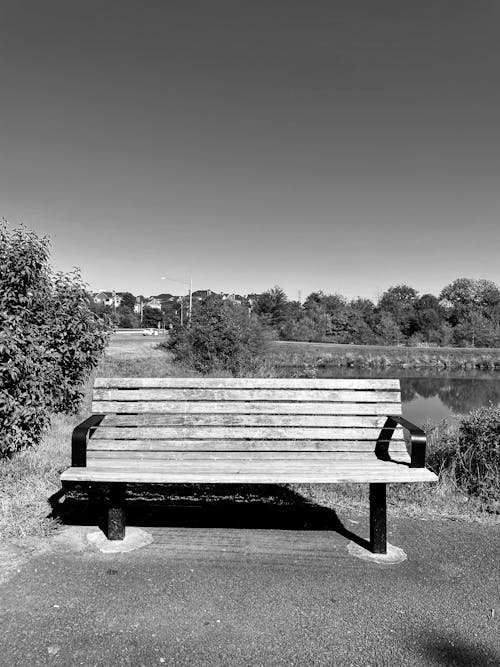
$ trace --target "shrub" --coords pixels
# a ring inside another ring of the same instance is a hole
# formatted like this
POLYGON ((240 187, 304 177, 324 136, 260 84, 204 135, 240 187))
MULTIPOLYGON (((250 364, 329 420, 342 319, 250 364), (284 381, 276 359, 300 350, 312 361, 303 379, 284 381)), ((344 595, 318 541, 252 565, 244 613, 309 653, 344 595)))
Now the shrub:
POLYGON ((469 493, 489 503, 498 503, 500 499, 500 407, 494 406, 480 408, 461 418, 459 428, 457 457, 455 467, 455 475, 458 484, 469 493))
POLYGON ((68 274, 53 273, 49 265, 49 241, 22 227, 10 231, 4 221, 0 226, 0 456, 6 456, 26 446, 38 444, 42 431, 48 423, 50 411, 71 412, 76 410, 82 395, 81 387, 90 371, 96 364, 105 346, 110 328, 110 321, 91 312, 85 288, 77 271, 68 274))
POLYGON ((187 327, 177 326, 173 331, 168 342, 162 345, 173 353, 175 361, 187 364, 202 374, 225 371, 235 376, 255 372, 262 366, 270 338, 271 331, 254 315, 250 315, 247 309, 239 305, 224 301, 219 296, 213 295, 206 298, 193 313, 192 319, 187 327))

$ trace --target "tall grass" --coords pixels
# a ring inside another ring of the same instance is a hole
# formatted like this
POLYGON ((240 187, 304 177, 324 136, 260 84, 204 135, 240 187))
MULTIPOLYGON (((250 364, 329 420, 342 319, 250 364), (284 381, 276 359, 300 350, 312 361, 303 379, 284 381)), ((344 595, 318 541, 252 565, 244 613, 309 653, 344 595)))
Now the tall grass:
POLYGON ((275 343, 269 357, 270 361, 277 367, 289 366, 322 368, 327 367, 362 369, 367 368, 379 369, 392 368, 430 368, 442 370, 477 370, 500 371, 500 349, 431 348, 415 348, 372 346, 322 345, 315 344, 275 343))

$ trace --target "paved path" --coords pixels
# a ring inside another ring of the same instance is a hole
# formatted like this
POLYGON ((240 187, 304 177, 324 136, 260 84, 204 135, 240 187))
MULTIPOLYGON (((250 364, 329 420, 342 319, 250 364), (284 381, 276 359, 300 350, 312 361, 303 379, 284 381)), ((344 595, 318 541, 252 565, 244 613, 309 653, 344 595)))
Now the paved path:
MULTIPOLYGON (((11 667, 18 665, 148 665, 197 666, 271 665, 500 665, 500 529, 448 521, 392 520, 389 541, 406 549, 408 560, 397 565, 377 565, 349 555, 346 538, 328 531, 156 527, 149 529, 155 539, 151 545, 130 553, 104 555, 85 543, 86 527, 65 528, 54 538, 32 544, 32 553, 11 546, 9 568, 4 568, 4 582, 0 587, 0 664, 11 667)), ((363 518, 352 515, 345 525, 366 535, 363 518)))

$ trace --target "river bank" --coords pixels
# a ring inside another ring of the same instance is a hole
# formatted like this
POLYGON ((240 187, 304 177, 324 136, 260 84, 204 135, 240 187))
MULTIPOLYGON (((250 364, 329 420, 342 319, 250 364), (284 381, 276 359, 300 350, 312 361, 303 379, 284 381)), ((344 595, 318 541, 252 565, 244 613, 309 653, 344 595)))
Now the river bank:
POLYGON ((500 371, 500 349, 496 348, 413 347, 354 345, 346 345, 330 343, 318 343, 287 341, 276 341, 271 344, 270 359, 275 366, 315 366, 319 368, 326 366, 345 368, 395 368, 408 369, 431 368, 441 370, 459 370, 472 371, 477 370, 500 371))

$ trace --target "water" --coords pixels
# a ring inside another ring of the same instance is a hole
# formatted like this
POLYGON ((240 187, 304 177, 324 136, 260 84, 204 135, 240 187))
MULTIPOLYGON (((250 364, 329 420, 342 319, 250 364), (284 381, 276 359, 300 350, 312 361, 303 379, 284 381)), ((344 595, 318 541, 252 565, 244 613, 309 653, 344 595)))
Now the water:
POLYGON ((491 404, 500 405, 500 372, 460 372, 445 373, 431 370, 421 371, 394 368, 381 371, 373 369, 342 369, 332 367, 320 369, 317 377, 330 378, 336 377, 355 378, 400 378, 404 416, 418 425, 423 425, 427 420, 438 421, 444 418, 456 420, 458 416, 478 407, 491 404))

